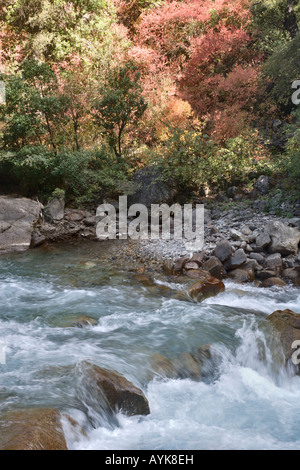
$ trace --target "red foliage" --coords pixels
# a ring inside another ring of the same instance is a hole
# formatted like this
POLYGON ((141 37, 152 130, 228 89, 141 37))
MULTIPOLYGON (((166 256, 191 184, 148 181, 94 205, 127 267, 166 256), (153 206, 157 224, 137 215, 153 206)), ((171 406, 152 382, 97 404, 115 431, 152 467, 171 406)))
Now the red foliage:
POLYGON ((22 48, 22 43, 24 38, 20 35, 16 33, 6 25, 0 22, 0 73, 7 72, 14 65, 20 64, 23 60, 24 56, 22 48))
POLYGON ((168 69, 177 88, 176 94, 189 103, 200 118, 206 118, 217 140, 236 135, 250 122, 254 96, 257 92, 258 67, 253 56, 252 41, 247 29, 251 16, 249 8, 249 0, 197 0, 173 1, 169 0, 161 7, 152 10, 143 15, 138 30, 138 40, 149 59, 156 51, 156 59, 150 68, 152 73, 160 74, 159 64, 164 64, 164 70, 168 69))

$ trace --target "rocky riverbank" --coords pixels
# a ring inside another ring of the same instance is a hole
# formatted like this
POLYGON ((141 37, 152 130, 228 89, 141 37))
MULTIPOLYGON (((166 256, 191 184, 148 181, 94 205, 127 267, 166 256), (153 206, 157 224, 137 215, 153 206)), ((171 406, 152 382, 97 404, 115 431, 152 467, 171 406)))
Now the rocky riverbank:
MULTIPOLYGON (((218 202, 213 210, 205 208, 204 233, 204 245, 201 254, 188 252, 184 241, 171 239, 167 240, 131 240, 117 240, 108 256, 114 262, 128 266, 140 272, 158 272, 170 275, 184 275, 196 280, 203 275, 203 270, 220 280, 229 278, 239 283, 254 282, 266 287, 276 286, 281 287, 291 283, 300 287, 300 255, 299 251, 300 233, 300 217, 284 218, 259 212, 255 207, 248 207, 242 201, 229 209, 218 202)), ((58 241, 91 240, 100 243, 96 234, 97 219, 94 213, 65 207, 64 202, 54 198, 45 208, 38 202, 24 198, 0 196, 0 252, 22 251, 58 241)))

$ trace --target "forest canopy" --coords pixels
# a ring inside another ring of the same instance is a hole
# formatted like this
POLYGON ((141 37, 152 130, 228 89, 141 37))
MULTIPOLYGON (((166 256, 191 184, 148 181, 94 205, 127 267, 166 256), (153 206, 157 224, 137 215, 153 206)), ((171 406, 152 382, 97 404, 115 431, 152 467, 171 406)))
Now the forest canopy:
POLYGON ((84 205, 99 203, 105 195, 114 196, 121 192, 137 169, 151 164, 162 168, 164 177, 174 177, 182 191, 198 193, 205 187, 217 191, 233 184, 251 184, 251 178, 265 172, 274 172, 297 187, 300 177, 299 129, 300 107, 291 100, 294 82, 300 79, 299 34, 300 5, 295 0, 98 0, 2 0, 0 8, 0 81, 5 84, 6 100, 0 107, 0 184, 3 191, 13 191, 47 200, 55 190, 64 191, 69 201, 84 205))

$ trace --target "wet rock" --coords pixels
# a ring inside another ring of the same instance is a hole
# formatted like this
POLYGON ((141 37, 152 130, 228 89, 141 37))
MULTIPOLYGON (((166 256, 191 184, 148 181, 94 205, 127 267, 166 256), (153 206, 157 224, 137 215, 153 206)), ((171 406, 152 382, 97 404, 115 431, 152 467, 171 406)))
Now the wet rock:
POLYGON ((151 287, 155 285, 155 284, 151 276, 149 276, 145 274, 137 274, 133 276, 135 277, 134 278, 144 286, 147 287, 151 287))
POLYGON ((207 276, 207 271, 203 271, 205 270, 198 268, 200 269, 196 269, 188 270, 185 274, 188 278, 195 279, 203 279, 203 276, 207 276))
POLYGON ((0 196, 0 252, 5 252, 5 253, 17 251, 18 252, 25 251, 31 246, 32 234, 35 224, 38 222, 41 212, 43 206, 38 202, 25 198, 17 198, 5 196, 0 196))
POLYGON ((24 409, 11 411, 4 414, 0 417, 0 450, 68 450, 62 426, 60 413, 57 409, 47 408, 37 408, 35 409, 24 409))
POLYGON ((93 326, 97 325, 97 321, 94 319, 90 317, 86 316, 80 316, 70 325, 73 327, 82 328, 88 326, 93 326))
POLYGON ((169 259, 170 260, 164 260, 162 264, 162 270, 164 274, 168 275, 172 275, 174 270, 174 265, 173 261, 169 259))
POLYGON ((220 293, 225 291, 225 287, 224 283, 220 280, 210 275, 208 272, 203 278, 195 283, 188 289, 188 293, 191 298, 198 301, 201 301, 209 297, 214 296, 220 293))
MULTIPOLYGON (((277 310, 267 317, 267 320, 270 321, 274 328, 278 331, 280 338, 286 363, 292 364, 291 360, 292 356, 295 351, 293 344, 294 341, 300 341, 300 315, 288 309, 283 310, 277 310)), ((298 367, 298 374, 299 372, 299 365, 298 367)))
POLYGON ((299 267, 294 267, 296 268, 290 268, 283 270, 282 275, 283 278, 291 282, 296 286, 300 286, 300 276, 299 267))
POLYGON ((254 280, 254 274, 253 269, 249 268, 237 268, 233 270, 227 275, 232 279, 232 280, 238 283, 243 283, 250 282, 254 280))
POLYGON ((179 378, 189 378, 195 380, 201 380, 201 364, 200 362, 195 360, 194 356, 190 353, 189 352, 185 352, 185 353, 180 354, 177 361, 176 360, 176 365, 177 371, 179 378))
POLYGON ((193 353, 187 352, 181 353, 179 356, 171 360, 161 355, 154 355, 151 360, 151 366, 152 374, 150 378, 151 380, 155 374, 164 378, 177 379, 182 379, 189 378, 196 381, 200 381, 205 373, 206 362, 212 358, 210 349, 210 345, 204 345, 197 348, 193 353))
POLYGON ((265 287, 274 287, 272 286, 282 287, 286 286, 286 282, 280 278, 276 277, 271 277, 264 280, 263 279, 262 286, 265 287))
POLYGON ((176 262, 174 266, 174 274, 176 274, 181 273, 184 267, 185 263, 186 262, 190 259, 185 256, 181 256, 176 262))
MULTIPOLYGON (((158 375, 162 377, 173 379, 179 378, 178 377, 178 372, 176 367, 173 363, 172 361, 161 355, 157 354, 156 354, 152 356, 151 361, 151 369, 153 373, 154 371, 154 375, 158 375)), ((154 378, 151 374, 150 379, 154 378)))
POLYGON ((84 373, 87 379, 85 384, 95 396, 99 400, 105 400, 111 409, 115 412, 121 411, 123 413, 129 416, 136 415, 148 415, 150 412, 149 403, 142 390, 137 387, 123 376, 116 371, 105 369, 85 361, 82 364, 84 373))
POLYGON ((300 233, 297 229, 293 227, 289 227, 285 225, 279 221, 273 221, 268 223, 266 230, 269 235, 271 239, 271 244, 268 250, 273 253, 279 253, 284 256, 291 255, 297 255, 298 251, 298 247, 300 240, 300 233))
POLYGON ((275 271, 266 269, 263 269, 256 271, 256 277, 261 280, 264 280, 272 277, 276 277, 276 275, 275 271))
POLYGON ((231 246, 228 240, 224 239, 221 239, 216 245, 214 252, 214 256, 215 256, 223 263, 231 256, 233 251, 231 246))

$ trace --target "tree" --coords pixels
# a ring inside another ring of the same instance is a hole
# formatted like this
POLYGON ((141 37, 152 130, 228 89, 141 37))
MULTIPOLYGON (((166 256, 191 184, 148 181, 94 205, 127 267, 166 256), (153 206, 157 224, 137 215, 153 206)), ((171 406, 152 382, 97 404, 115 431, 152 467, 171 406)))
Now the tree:
POLYGON ((136 66, 131 61, 122 66, 114 69, 109 72, 105 86, 100 91, 101 98, 95 102, 93 111, 95 116, 95 121, 100 127, 103 135, 107 137, 109 145, 113 150, 119 162, 122 162, 122 140, 125 128, 130 125, 133 126, 137 124, 147 108, 147 104, 141 94, 142 90, 139 82, 140 76, 136 66))
POLYGON ((68 107, 68 103, 66 97, 59 92, 57 80, 55 75, 51 68, 46 64, 33 61, 24 61, 20 74, 3 75, 2 78, 6 84, 6 103, 1 108, 1 119, 4 124, 3 131, 3 143, 5 148, 20 148, 25 145, 50 145, 55 151, 63 136, 63 127, 66 117, 66 111, 68 107))

